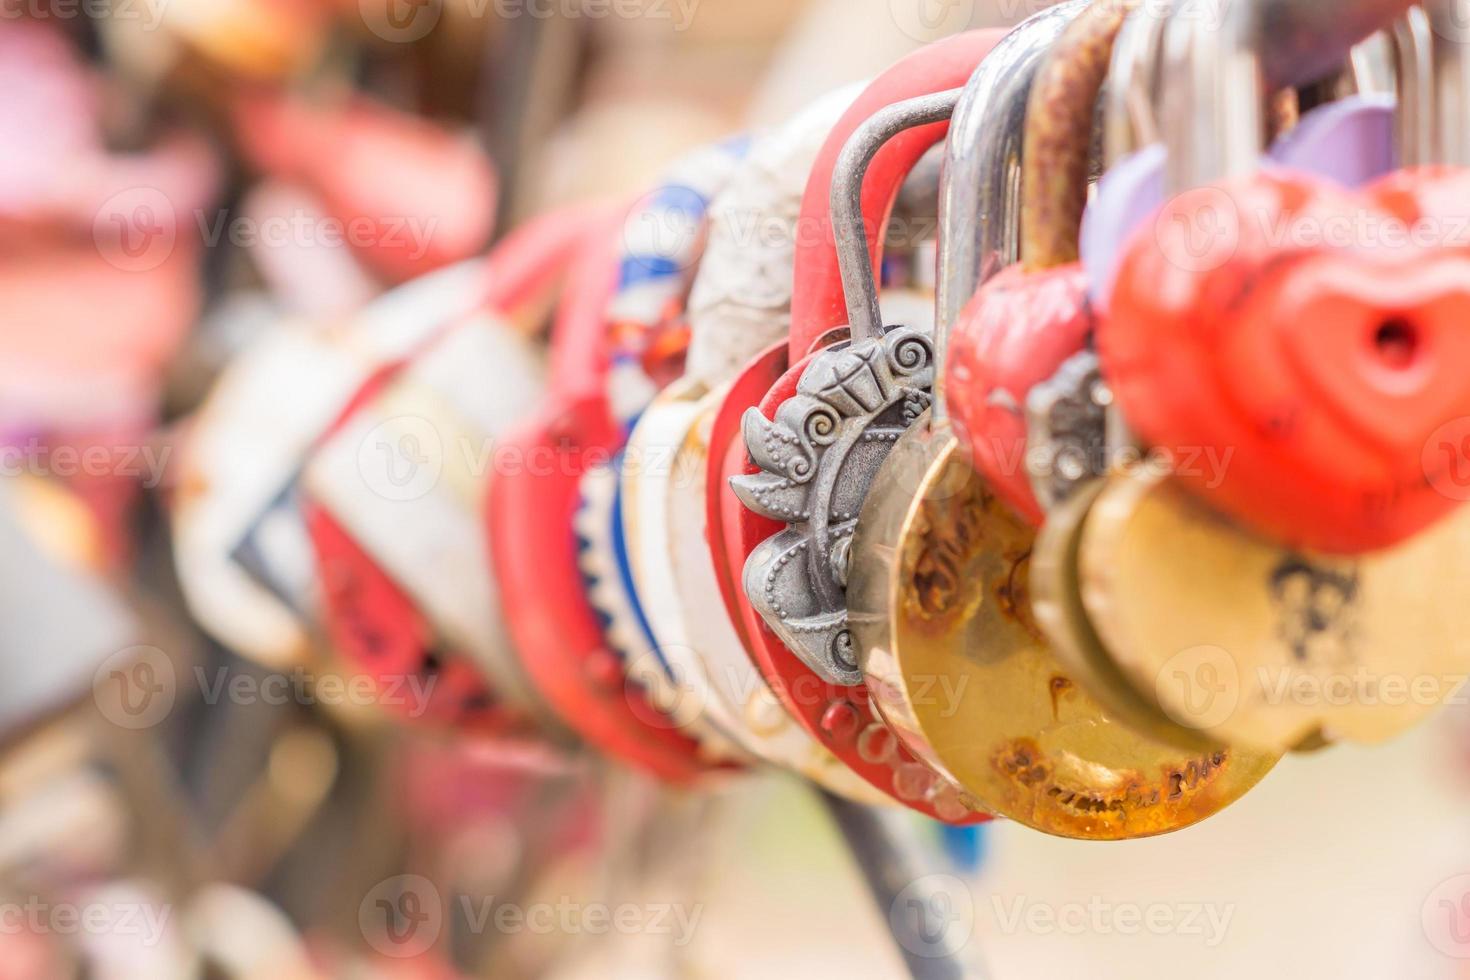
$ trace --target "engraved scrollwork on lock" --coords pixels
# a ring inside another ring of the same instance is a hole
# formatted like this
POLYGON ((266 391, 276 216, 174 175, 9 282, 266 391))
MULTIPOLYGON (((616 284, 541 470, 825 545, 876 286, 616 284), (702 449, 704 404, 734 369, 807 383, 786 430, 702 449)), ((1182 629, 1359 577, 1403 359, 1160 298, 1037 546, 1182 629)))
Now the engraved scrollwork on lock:
POLYGON ((755 552, 746 566, 744 588, 758 612, 783 642, 818 674, 833 683, 852 686, 862 682, 847 623, 846 585, 851 535, 872 481, 897 439, 930 407, 935 358, 931 337, 915 329, 894 326, 881 337, 835 347, 815 356, 801 376, 796 395, 782 405, 773 422, 754 409, 744 417, 744 436, 751 459, 761 472, 732 480, 735 492, 749 509, 788 526, 755 552))

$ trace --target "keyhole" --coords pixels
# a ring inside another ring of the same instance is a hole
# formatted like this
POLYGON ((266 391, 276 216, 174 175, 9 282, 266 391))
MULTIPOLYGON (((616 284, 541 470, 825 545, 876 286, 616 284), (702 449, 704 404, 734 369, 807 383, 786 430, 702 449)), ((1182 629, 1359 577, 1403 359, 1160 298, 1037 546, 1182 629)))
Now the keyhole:
POLYGON ((1391 369, 1400 370, 1408 368, 1413 362, 1417 353, 1419 339, 1415 327, 1404 318, 1396 317, 1385 321, 1377 328, 1373 340, 1374 350, 1381 361, 1391 369))

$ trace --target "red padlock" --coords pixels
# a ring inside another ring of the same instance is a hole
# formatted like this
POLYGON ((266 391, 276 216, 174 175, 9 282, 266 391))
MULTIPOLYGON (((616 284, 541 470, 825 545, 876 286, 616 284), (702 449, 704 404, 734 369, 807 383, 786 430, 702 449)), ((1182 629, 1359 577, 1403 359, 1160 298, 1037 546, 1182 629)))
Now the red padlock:
MULTIPOLYGON (((307 495, 303 503, 303 517, 314 546, 323 592, 325 626, 336 650, 356 669, 386 685, 401 685, 404 678, 434 679, 426 704, 384 697, 384 704, 413 709, 398 713, 406 720, 421 720, 481 732, 499 733, 525 727, 524 711, 507 710, 481 670, 464 651, 448 649, 438 631, 408 593, 327 508, 307 495)), ((571 209, 534 220, 500 244, 487 262, 469 314, 439 326, 403 358, 383 365, 357 392, 322 439, 324 443, 397 378, 414 357, 432 347, 436 339, 456 329, 487 329, 475 320, 488 310, 504 321, 518 321, 533 313, 565 270, 594 217, 586 209, 571 209)))
POLYGON ((586 237, 558 313, 552 352, 550 397, 533 421, 505 437, 497 451, 498 462, 484 498, 490 553, 500 587, 503 615, 537 692, 568 726, 606 755, 672 782, 689 782, 706 771, 698 743, 677 730, 673 721, 655 708, 641 688, 626 681, 621 659, 605 642, 600 621, 587 598, 572 527, 581 501, 581 480, 590 468, 608 463, 626 436, 608 402, 608 306, 618 280, 619 235, 622 213, 601 223, 586 237))
POLYGON ((1022 157, 1020 218, 1020 262, 996 272, 968 304, 950 335, 945 393, 956 436, 996 494, 1034 525, 1040 525, 1045 513, 1033 490, 1027 464, 1027 398, 1035 386, 1055 376, 1065 361, 1087 348, 1095 319, 1078 253, 1078 237, 1087 199, 1090 148, 1096 102, 1109 70, 1112 47, 1131 6, 1124 0, 1100 0, 1083 11, 1054 46, 1034 84, 1029 100, 1022 157))
MULTIPOLYGON (((1307 175, 1282 170, 1235 173, 1205 187, 1189 164, 1208 158, 1195 147, 1170 167, 1176 186, 1197 186, 1173 198, 1127 245, 1110 314, 1098 327, 1098 354, 1123 416, 1143 441, 1170 456, 1175 477, 1240 524, 1300 549, 1354 555, 1401 543, 1445 516, 1465 498, 1455 487, 1470 396, 1459 367, 1470 348, 1460 324, 1470 312, 1470 243, 1462 232, 1467 223, 1466 170, 1430 167, 1400 172, 1357 193, 1307 175)), ((1248 124, 1259 93, 1234 93, 1228 119, 1248 124)), ((1195 108, 1185 91, 1165 106, 1175 117, 1195 108)), ((1197 41, 1192 57, 1224 56, 1197 41)), ((1441 91, 1440 104, 1460 103, 1441 91)))
POLYGON ((1170 454, 1178 477, 1235 520, 1296 547, 1341 554, 1360 553, 1400 543, 1448 514, 1463 498, 1443 491, 1463 457, 1452 432, 1447 455, 1425 451, 1470 414, 1470 392, 1459 368, 1470 347, 1461 325, 1470 313, 1470 250, 1465 243, 1279 247, 1271 228, 1391 227, 1457 227, 1466 220, 1464 172, 1398 173, 1357 195, 1300 174, 1264 173, 1178 197, 1164 208, 1158 240, 1150 231, 1132 241, 1122 267, 1113 310, 1099 334, 1099 350, 1117 401, 1130 424, 1147 443, 1170 454), (1219 268, 1196 272, 1169 258, 1189 224, 1224 201, 1245 217, 1233 256, 1219 268), (1188 465, 1203 454, 1227 462, 1223 467, 1188 465))
MULTIPOLYGON (((712 543, 735 620, 743 623, 754 661, 790 713, 828 750, 884 793, 938 819, 933 802, 904 793, 896 784, 897 773, 915 760, 901 747, 876 715, 863 685, 845 686, 829 683, 785 646, 753 608, 740 586, 748 556, 785 526, 747 510, 727 484, 730 478, 755 471, 746 458, 739 418, 754 405, 758 378, 777 376, 758 404, 764 417, 773 419, 780 404, 795 394, 808 355, 848 322, 831 209, 831 187, 839 158, 850 137, 876 112, 900 101, 961 87, 1005 32, 977 30, 929 46, 896 64, 866 89, 834 129, 815 164, 804 199, 794 273, 791 337, 785 349, 771 348, 746 369, 722 407, 713 430, 716 441, 711 443, 711 459, 724 459, 723 469, 711 466, 711 530, 723 529, 712 543)), ((907 131, 888 142, 873 159, 863 183, 863 219, 873 268, 880 268, 884 226, 905 175, 930 146, 944 138, 948 123, 936 123, 907 131)), ((968 813, 957 822, 981 821, 985 815, 968 813)))

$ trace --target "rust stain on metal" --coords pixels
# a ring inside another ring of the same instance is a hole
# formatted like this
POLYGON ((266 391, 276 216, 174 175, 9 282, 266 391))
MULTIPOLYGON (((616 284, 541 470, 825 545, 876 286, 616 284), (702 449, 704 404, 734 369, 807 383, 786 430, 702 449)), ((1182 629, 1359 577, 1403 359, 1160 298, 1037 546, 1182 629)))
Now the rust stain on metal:
POLYGON ((1049 686, 1052 704, 1053 719, 1057 720, 1059 716, 1059 706, 1061 698, 1074 688, 1073 681, 1063 676, 1057 675, 1052 677, 1049 686))
POLYGON ((1033 88, 1028 106, 1023 158, 1022 193, 1022 258, 1027 269, 1034 271, 1072 263, 1078 259, 1078 236, 1086 200, 1096 105, 1110 67, 1113 45, 1128 13, 1138 4, 1138 0, 1096 0, 1068 27, 1055 46, 1033 88))
POLYGON ((1012 784, 1019 797, 1032 799, 1032 810, 1039 828, 1078 837, 1111 838, 1121 827, 1128 827, 1131 835, 1141 836, 1165 832, 1194 821, 1185 817, 1207 815, 1214 810, 1214 788, 1230 764, 1230 752, 1223 748, 1164 769, 1154 776, 1135 770, 1113 769, 1111 783, 1107 787, 1070 784, 1056 773, 1056 765, 1034 739, 1018 738, 1006 742, 993 754, 993 767, 1012 784))

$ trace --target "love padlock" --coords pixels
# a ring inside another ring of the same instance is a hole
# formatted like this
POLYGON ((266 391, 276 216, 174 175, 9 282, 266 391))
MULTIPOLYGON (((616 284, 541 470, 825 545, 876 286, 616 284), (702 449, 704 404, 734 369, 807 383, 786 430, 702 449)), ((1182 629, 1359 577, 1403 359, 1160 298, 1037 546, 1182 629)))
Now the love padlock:
POLYGON ((564 212, 526 225, 487 261, 466 262, 398 287, 341 323, 313 327, 290 319, 272 326, 225 369, 189 426, 181 448, 177 488, 170 500, 174 557, 189 610, 220 643, 277 670, 318 656, 318 576, 310 538, 303 523, 298 478, 305 459, 365 383, 386 366, 406 362, 438 333, 476 308, 491 309, 529 329, 551 287, 542 279, 560 264, 547 258, 582 219, 574 212, 564 212))
POLYGON ((479 501, 484 455, 507 427, 526 415, 542 391, 540 355, 530 333, 511 324, 535 307, 561 276, 591 217, 581 209, 539 218, 505 240, 470 279, 457 280, 457 307, 376 369, 317 444, 302 473, 302 516, 315 550, 326 631, 348 665, 379 682, 385 704, 407 719, 495 733, 527 729, 528 723, 553 736, 565 732, 532 688, 491 603, 497 587, 489 562, 479 549, 462 547, 465 538, 479 539, 479 501), (495 387, 478 384, 479 364, 496 364, 508 375, 495 387), (408 682, 425 684, 423 698, 388 697, 408 682))
POLYGON ((609 398, 609 370, 612 357, 608 313, 621 281, 628 209, 622 209, 587 234, 567 285, 555 323, 548 395, 532 420, 502 439, 498 455, 507 463, 496 467, 483 498, 489 549, 500 590, 500 610, 536 691, 573 730, 604 755, 674 783, 688 783, 710 770, 701 745, 654 705, 647 690, 626 678, 624 661, 610 645, 603 624, 588 595, 580 545, 573 529, 583 508, 586 476, 607 465, 625 441, 626 427, 609 398))
MULTIPOLYGON (((1112 220, 1116 226, 1138 220, 1156 206, 1154 195, 1161 187, 1162 153, 1118 160, 1121 173, 1107 172, 1100 200, 1088 205, 1089 149, 1074 134, 1086 131, 1088 106, 1072 105, 1073 119, 1051 107, 1052 125, 1031 127, 1021 192, 1021 263, 998 274, 962 313, 951 341, 949 394, 957 436, 999 496, 1035 525, 1047 510, 1108 466, 1104 413, 1110 398, 1090 346, 1099 303, 1090 266, 1079 261, 1084 213, 1095 247, 1112 220)), ((1092 45, 1092 57, 1056 59, 1052 64, 1071 73, 1072 85, 1092 90, 1107 75, 1105 146, 1114 159, 1133 151, 1134 117, 1147 129, 1149 57, 1161 41, 1163 18, 1129 0, 1103 3, 1107 21, 1096 35, 1076 42, 1092 45), (1118 45, 1108 45, 1108 35, 1119 35, 1118 45)), ((1304 159, 1346 173, 1385 168, 1393 115, 1380 97, 1330 103, 1298 125, 1275 151, 1279 160, 1304 159)), ((1093 247, 1088 263, 1105 263, 1109 258, 1093 247)))
POLYGON ((1068 361, 1093 360, 1087 349, 1095 322, 1077 240, 1087 199, 1094 100, 1074 95, 1099 92, 1111 62, 1112 43, 1134 3, 1130 0, 1099 0, 1085 17, 1089 29, 1064 35, 1037 83, 1052 101, 1031 104, 1026 120, 1019 210, 1021 229, 1020 262, 994 274, 961 314, 949 341, 946 392, 955 434, 994 492, 1032 524, 1040 524, 1046 505, 1092 469, 1101 447, 1090 445, 1091 419, 1100 419, 1103 406, 1092 393, 1100 383, 1093 365, 1079 364, 1068 390, 1052 397, 1046 409, 1068 432, 1051 441, 1049 459, 1028 460, 1028 402, 1037 386, 1054 378, 1068 361), (1039 503, 1032 487, 1032 473, 1047 473, 1048 499, 1039 503))
MULTIPOLYGON (((1443 231, 1460 222, 1454 190, 1463 172, 1430 168, 1399 174, 1355 194, 1301 173, 1259 170, 1248 148, 1258 130, 1259 85, 1229 86, 1229 119, 1243 128, 1230 140, 1232 172, 1211 185, 1200 161, 1217 159, 1208 146, 1177 145, 1170 154, 1170 176, 1179 194, 1128 244, 1108 315, 1098 327, 1098 353, 1120 412, 1143 441, 1172 460, 1178 478, 1217 509, 1245 526, 1295 547, 1337 554, 1357 554, 1399 544, 1448 516, 1461 501, 1441 489, 1448 471, 1424 449, 1448 426, 1470 414, 1470 389, 1456 377, 1457 322, 1470 308, 1470 251, 1443 231)), ((1171 22, 1181 56, 1194 60, 1202 77, 1220 76, 1221 51, 1171 22)), ((1195 121, 1186 131, 1197 138, 1211 130, 1195 120, 1198 100, 1180 84, 1165 102, 1171 122, 1195 121)), ((1453 46, 1452 34, 1434 39, 1437 53, 1453 46)), ((1252 36, 1238 24, 1232 37, 1252 36)))
POLYGON ((875 714, 851 652, 843 584, 853 524, 874 471, 896 437, 927 405, 932 378, 932 347, 925 333, 901 327, 883 331, 874 275, 881 255, 886 219, 905 176, 945 131, 956 87, 1003 36, 997 31, 968 33, 934 44, 897 63, 867 88, 830 134, 807 182, 795 259, 791 333, 786 349, 767 351, 738 380, 714 424, 716 441, 739 416, 743 439, 722 447, 724 483, 711 489, 725 495, 725 552, 715 556, 745 588, 735 599, 755 663, 787 709, 832 754, 880 791, 914 809, 954 824, 986 818, 903 747, 875 714), (765 373, 777 380, 763 393, 741 383, 765 373), (822 347, 848 326, 851 340, 833 349, 822 347))
MULTIPOLYGON (((1459 597, 1470 574, 1465 561, 1470 523, 1463 507, 1395 545, 1352 557, 1310 551, 1223 518, 1168 466, 1135 468, 1095 484, 1051 519, 1037 546, 1038 614, 1062 657, 1119 716, 1157 736, 1181 743, 1203 739, 1276 753, 1344 741, 1375 743, 1393 737, 1426 717, 1461 685, 1469 663, 1459 597)), ((1384 180, 1369 191, 1396 215, 1426 213, 1447 207, 1435 194, 1464 195, 1442 173, 1410 170, 1384 180)))
POLYGON ((614 343, 609 380, 609 400, 622 423, 632 429, 626 444, 612 460, 589 471, 582 481, 583 499, 576 524, 591 601, 605 624, 605 638, 623 663, 629 683, 648 691, 657 707, 698 742, 710 762, 749 762, 727 720, 711 709, 712 699, 701 672, 689 668, 689 648, 668 635, 674 598, 667 522, 645 513, 650 501, 660 498, 675 475, 669 466, 674 447, 667 443, 665 427, 677 421, 663 410, 670 402, 659 394, 661 375, 669 370, 673 342, 658 335, 687 342, 688 332, 683 313, 687 295, 705 250, 709 201, 726 186, 743 161, 750 140, 742 137, 696 150, 679 161, 666 176, 663 185, 632 209, 624 226, 625 249, 619 263, 621 280, 607 312, 614 343))
MULTIPOLYGON (((948 387, 940 385, 933 415, 900 439, 875 481, 858 523, 850 583, 851 615, 869 688, 899 738, 983 808, 1048 833, 1082 839, 1124 839, 1173 831, 1210 816, 1251 789, 1275 759, 1212 746, 1182 748, 1139 733, 1106 712, 1059 662, 1031 613, 1032 529, 969 464, 946 418, 948 387), (933 688, 955 693, 941 705, 933 688)), ((1045 132, 1059 118, 1076 120, 1086 145, 1102 73, 1094 70, 1119 22, 1110 6, 1071 4, 1028 20, 982 64, 963 96, 950 136, 941 222, 952 245, 941 250, 941 285, 950 297, 972 293, 977 280, 1016 260, 1016 204, 1009 196, 1038 131, 1045 132), (984 230, 985 262, 974 262, 981 243, 964 232, 977 213, 999 223, 984 230), (1004 132, 1004 124, 1025 112, 1025 131, 1004 132)), ((941 302, 939 333, 947 327, 941 302)))
POLYGON ((799 773, 839 796, 880 803, 881 795, 839 763, 791 719, 749 660, 743 640, 726 607, 708 545, 705 489, 709 467, 707 426, 726 395, 728 376, 789 329, 790 274, 803 186, 824 138, 858 92, 851 87, 824 98, 786 124, 757 139, 724 190, 711 203, 709 237, 691 290, 688 313, 689 345, 686 372, 645 410, 629 439, 628 458, 638 464, 623 468, 621 495, 626 537, 641 542, 628 550, 635 589, 667 674, 694 712, 703 713, 753 758, 799 773), (763 229, 753 240, 748 231, 752 226, 763 229))

